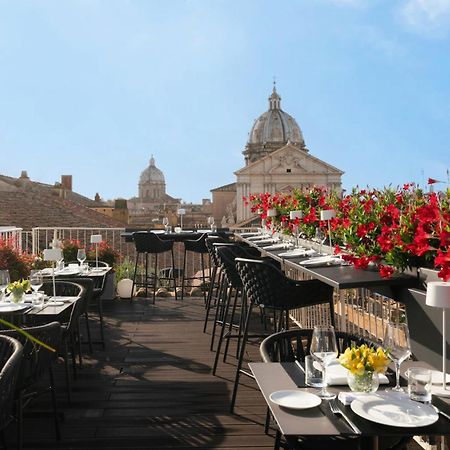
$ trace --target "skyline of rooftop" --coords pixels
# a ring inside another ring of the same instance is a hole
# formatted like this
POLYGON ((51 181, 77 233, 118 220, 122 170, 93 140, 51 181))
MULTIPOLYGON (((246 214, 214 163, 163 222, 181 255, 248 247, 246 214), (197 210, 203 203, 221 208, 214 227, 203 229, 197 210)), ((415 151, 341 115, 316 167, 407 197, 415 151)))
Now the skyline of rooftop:
POLYGON ((0 34, 0 58, 4 69, 0 74, 0 150, 7 163, 2 165, 1 174, 16 177, 25 169, 32 180, 53 184, 63 174, 73 174, 74 190, 92 199, 97 191, 105 199, 136 196, 139 176, 152 154, 166 177, 167 193, 193 203, 210 196, 209 190, 235 181, 233 173, 244 166, 243 151, 254 120, 267 109, 274 74, 284 111, 296 118, 311 154, 345 171, 343 183, 346 190, 357 184, 377 187, 414 181, 424 184, 429 177, 445 181, 450 164, 448 147, 450 102, 449 69, 450 0, 326 0, 270 3, 252 0, 233 8, 234 1, 174 0, 170 2, 72 1, 61 4, 46 0, 24 4, 1 1, 0 34))

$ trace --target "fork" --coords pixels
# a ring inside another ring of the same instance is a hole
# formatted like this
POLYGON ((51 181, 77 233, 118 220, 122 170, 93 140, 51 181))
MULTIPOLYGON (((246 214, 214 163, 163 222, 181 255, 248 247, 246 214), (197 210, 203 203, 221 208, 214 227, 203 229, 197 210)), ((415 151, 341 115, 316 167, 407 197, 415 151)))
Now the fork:
POLYGON ((361 434, 360 430, 349 418, 336 404, 333 400, 329 402, 329 403, 331 411, 336 415, 340 415, 347 423, 354 432, 356 434, 361 434))

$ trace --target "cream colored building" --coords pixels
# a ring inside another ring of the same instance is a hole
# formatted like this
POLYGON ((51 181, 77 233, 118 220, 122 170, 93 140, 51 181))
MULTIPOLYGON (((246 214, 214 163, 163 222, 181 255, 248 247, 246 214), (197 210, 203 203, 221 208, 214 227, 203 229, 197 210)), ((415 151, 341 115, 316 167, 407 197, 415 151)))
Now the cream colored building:
MULTIPOLYGON (((221 211, 213 207, 215 216, 221 214, 231 224, 232 220, 229 207, 235 207, 235 221, 240 224, 249 220, 252 216, 250 208, 245 206, 242 198, 254 193, 268 192, 273 194, 277 192, 288 192, 295 188, 306 188, 316 185, 339 191, 341 190, 341 178, 344 172, 329 164, 311 155, 306 147, 301 130, 294 118, 281 109, 281 99, 274 86, 273 91, 269 98, 269 109, 257 118, 249 134, 249 139, 243 152, 245 159, 246 166, 235 172, 236 178, 235 189, 236 195, 234 199, 227 207, 221 206, 221 211)), ((214 192, 220 193, 221 188, 216 188, 213 192, 213 206, 216 202, 214 192)), ((226 185, 228 197, 231 185, 226 185)))

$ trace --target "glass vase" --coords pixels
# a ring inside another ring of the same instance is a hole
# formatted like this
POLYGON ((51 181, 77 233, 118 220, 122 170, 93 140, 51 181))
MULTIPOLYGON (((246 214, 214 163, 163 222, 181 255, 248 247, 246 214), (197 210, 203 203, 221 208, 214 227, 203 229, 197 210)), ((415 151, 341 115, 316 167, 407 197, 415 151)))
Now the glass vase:
POLYGON ((11 292, 11 299, 13 303, 19 303, 23 300, 24 292, 22 291, 15 291, 11 292))
POLYGON ((348 385, 352 391, 357 392, 373 393, 376 392, 379 386, 379 380, 378 373, 374 372, 365 372, 361 375, 354 374, 350 371, 348 371, 347 376, 348 385))

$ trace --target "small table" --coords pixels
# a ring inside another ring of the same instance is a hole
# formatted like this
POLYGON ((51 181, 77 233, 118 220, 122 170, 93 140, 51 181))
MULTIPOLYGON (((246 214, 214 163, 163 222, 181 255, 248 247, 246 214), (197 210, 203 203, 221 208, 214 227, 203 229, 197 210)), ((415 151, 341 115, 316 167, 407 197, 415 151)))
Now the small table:
MULTIPOLYGON (((297 386, 304 386, 304 375, 295 363, 249 363, 250 368, 260 389, 281 432, 288 442, 296 442, 299 436, 342 436, 355 435, 344 420, 332 413, 326 401, 317 407, 303 410, 284 409, 270 401, 269 396, 276 391, 288 389, 300 389, 317 394, 317 389, 297 386)), ((395 427, 385 426, 368 421, 355 414, 349 406, 345 406, 339 403, 339 407, 346 413, 362 432, 361 437, 364 441, 362 448, 378 449, 378 436, 414 436, 418 435, 441 436, 450 434, 450 421, 440 415, 437 422, 427 427, 415 428, 395 427)), ((332 386, 328 389, 337 393, 343 390, 349 390, 344 386, 332 386)), ((450 406, 439 403, 438 407, 445 412, 450 414, 450 406)))

